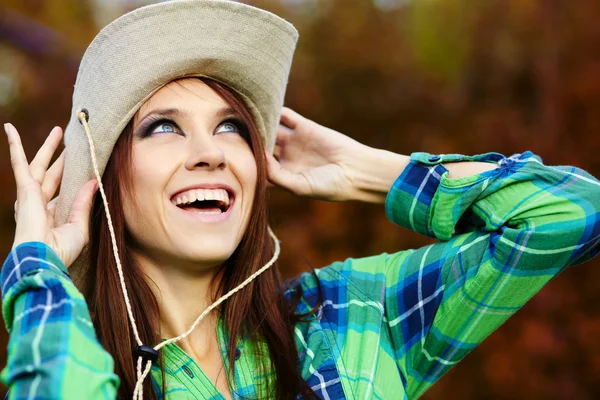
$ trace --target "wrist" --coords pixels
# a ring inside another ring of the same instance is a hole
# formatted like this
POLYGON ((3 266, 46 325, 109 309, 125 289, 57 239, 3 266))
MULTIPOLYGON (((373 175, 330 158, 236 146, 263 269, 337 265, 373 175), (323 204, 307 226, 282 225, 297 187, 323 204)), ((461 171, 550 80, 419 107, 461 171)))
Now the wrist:
POLYGON ((361 201, 384 204, 388 192, 394 182, 410 162, 410 157, 385 150, 373 148, 361 144, 353 154, 348 162, 348 175, 352 183, 351 200, 361 201))

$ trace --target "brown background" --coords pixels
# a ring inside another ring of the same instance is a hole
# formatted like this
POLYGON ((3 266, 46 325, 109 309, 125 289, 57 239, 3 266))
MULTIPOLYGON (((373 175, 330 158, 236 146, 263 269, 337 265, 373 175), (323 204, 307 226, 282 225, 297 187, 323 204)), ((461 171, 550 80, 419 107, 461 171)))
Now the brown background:
MULTIPOLYGON (((531 149, 548 164, 574 164, 600 177, 600 3, 595 0, 258 0, 250 2, 272 11, 294 23, 301 33, 285 104, 315 120, 349 135, 368 145, 406 154, 416 151, 472 154, 494 151, 510 154, 531 149)), ((423 398, 430 400, 446 398, 469 399, 587 399, 600 398, 600 258, 570 269, 549 284, 533 300, 435 385, 423 398)), ((0 122, 11 122, 20 130, 28 155, 33 155, 53 126, 67 123, 77 67, 83 51, 103 24, 144 1, 0 0, 0 122)), ((330 203, 300 199, 283 192, 272 193, 272 223, 283 243, 281 263, 284 274, 290 278, 307 269, 308 262, 317 268, 336 260, 424 246, 429 241, 386 221, 383 207, 354 203, 330 203)), ((13 208, 15 189, 5 140, 0 140, 0 258, 4 258, 11 246, 14 231, 13 208)), ((6 331, 1 329, 0 365, 5 366, 6 331)))

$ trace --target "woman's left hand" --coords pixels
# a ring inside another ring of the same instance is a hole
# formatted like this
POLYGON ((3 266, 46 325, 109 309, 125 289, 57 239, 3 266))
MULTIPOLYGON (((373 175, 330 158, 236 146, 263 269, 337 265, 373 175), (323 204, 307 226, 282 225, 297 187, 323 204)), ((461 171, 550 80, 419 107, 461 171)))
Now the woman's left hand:
POLYGON ((352 161, 359 157, 366 151, 368 147, 343 134, 320 125, 302 116, 288 108, 283 107, 281 117, 281 123, 278 129, 274 155, 267 153, 269 181, 273 184, 289 190, 295 194, 325 200, 336 201, 349 200, 354 198, 355 189, 353 183, 352 161))

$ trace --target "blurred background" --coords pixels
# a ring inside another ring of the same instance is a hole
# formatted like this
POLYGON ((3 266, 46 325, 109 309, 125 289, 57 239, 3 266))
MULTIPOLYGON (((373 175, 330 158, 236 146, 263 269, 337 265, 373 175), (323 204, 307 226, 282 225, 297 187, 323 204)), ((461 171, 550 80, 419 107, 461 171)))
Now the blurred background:
MULTIPOLYGON (((247 0, 289 20, 301 32, 285 103, 311 119, 347 134, 368 145, 406 154, 416 152, 477 154, 494 150, 508 155, 530 149, 551 165, 577 165, 600 178, 600 2, 596 0, 247 0)), ((426 393, 423 399, 600 399, 600 257, 588 263, 568 270, 551 282, 528 304, 426 393)), ((80 58, 98 30, 120 14, 151 1, 133 0, 0 0, 0 122, 12 122, 22 135, 26 151, 32 157, 54 125, 65 127, 70 112, 72 91, 80 58)), ((308 264, 318 267, 339 260, 423 246, 431 241, 387 221, 383 207, 354 203, 330 203, 300 199, 282 191, 272 192, 272 222, 282 242, 281 270, 288 279, 308 269, 308 264)), ((0 258, 4 259, 11 247, 14 231, 13 206, 16 196, 6 140, 0 140, 0 258)), ((0 367, 6 363, 6 330, 0 328, 0 367)))

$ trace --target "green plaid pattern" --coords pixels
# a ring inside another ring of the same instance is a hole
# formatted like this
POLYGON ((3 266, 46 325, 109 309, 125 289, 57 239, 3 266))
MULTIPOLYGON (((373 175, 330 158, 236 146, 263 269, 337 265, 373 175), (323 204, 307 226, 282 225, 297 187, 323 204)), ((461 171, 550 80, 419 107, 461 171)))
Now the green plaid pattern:
MULTIPOLYGON (((587 261, 600 252, 600 181, 576 167, 552 167, 543 165, 540 158, 527 151, 507 158, 495 152, 477 156, 412 154, 411 162, 389 191, 385 208, 390 221, 441 241, 424 248, 358 259, 348 259, 300 276, 294 289, 303 291, 297 311, 304 313, 322 301, 313 317, 297 324, 295 332, 302 376, 322 399, 414 399, 423 393, 566 266, 587 261), (497 169, 469 177, 450 179, 442 162, 477 161, 497 163, 497 169)), ((10 253, 2 269, 3 315, 10 336, 7 365, 0 377, 10 387, 9 398, 114 399, 119 380, 112 370, 112 358, 98 345, 85 303, 57 256, 42 243, 25 243, 10 253)), ((166 364, 166 393, 160 393, 161 377, 156 365, 152 370, 153 383, 161 399, 223 399, 197 364, 174 343, 163 348, 166 364)), ((257 371, 252 342, 242 341, 239 345, 239 358, 235 363, 234 399, 268 397, 260 390, 271 371, 257 371)), ((220 321, 216 328, 226 361, 226 333, 220 321)))

